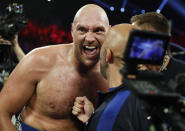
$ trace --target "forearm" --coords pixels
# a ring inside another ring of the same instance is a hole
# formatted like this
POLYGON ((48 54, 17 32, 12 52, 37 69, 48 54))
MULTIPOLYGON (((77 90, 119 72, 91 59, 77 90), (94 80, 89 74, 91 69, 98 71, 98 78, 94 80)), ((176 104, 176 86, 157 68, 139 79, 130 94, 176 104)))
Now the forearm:
POLYGON ((14 37, 13 41, 12 39, 11 42, 12 46, 15 53, 19 61, 25 56, 25 55, 19 44, 18 39, 18 35, 17 33, 14 37))
POLYGON ((14 126, 11 121, 11 115, 10 115, 7 113, 1 113, 0 116, 0 131, 16 131, 15 127, 14 126))
POLYGON ((13 49, 19 61, 22 59, 25 55, 23 51, 20 47, 19 44, 15 44, 13 47, 13 49))

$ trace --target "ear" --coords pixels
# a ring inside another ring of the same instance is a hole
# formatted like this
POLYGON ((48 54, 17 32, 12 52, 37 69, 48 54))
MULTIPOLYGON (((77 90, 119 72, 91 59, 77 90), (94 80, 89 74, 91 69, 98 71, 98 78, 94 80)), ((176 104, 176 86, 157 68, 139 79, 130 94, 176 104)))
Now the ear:
POLYGON ((109 48, 107 49, 106 58, 106 62, 110 63, 111 64, 112 64, 114 60, 113 59, 113 53, 111 49, 109 48))

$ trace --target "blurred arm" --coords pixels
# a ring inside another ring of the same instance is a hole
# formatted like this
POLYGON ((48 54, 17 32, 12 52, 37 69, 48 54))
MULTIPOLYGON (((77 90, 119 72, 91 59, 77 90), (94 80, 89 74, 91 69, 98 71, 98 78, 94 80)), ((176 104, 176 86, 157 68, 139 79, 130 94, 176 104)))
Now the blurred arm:
POLYGON ((14 39, 11 41, 13 49, 19 61, 25 56, 25 55, 18 42, 18 35, 16 34, 14 39))

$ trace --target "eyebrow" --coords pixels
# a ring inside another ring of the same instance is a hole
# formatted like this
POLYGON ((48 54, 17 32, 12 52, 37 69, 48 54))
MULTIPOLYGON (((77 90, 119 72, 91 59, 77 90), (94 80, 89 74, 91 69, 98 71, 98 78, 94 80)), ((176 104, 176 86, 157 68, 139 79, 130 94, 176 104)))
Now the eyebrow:
MULTIPOLYGON (((77 28, 82 27, 89 27, 87 25, 77 24, 76 28, 77 26, 77 28)), ((95 28, 101 28, 105 29, 105 26, 101 25, 95 25, 95 28)))

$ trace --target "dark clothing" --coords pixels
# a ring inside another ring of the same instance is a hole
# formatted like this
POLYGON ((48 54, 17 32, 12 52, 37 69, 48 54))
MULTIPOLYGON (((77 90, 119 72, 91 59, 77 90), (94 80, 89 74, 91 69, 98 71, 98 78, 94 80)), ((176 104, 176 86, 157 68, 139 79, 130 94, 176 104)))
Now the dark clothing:
POLYGON ((11 45, 0 44, 0 92, 3 86, 4 86, 5 80, 6 79, 10 76, 9 75, 15 67, 17 65, 18 61, 17 59, 14 59, 14 56, 16 56, 11 45))
POLYGON ((4 70, 3 69, 8 71, 12 71, 13 69, 16 65, 18 63, 18 59, 14 57, 16 57, 16 56, 11 45, 6 45, 0 44, 0 71, 4 70))
POLYGON ((99 102, 96 109, 94 114, 91 117, 86 128, 87 131, 148 131, 149 129, 148 120, 147 122, 146 116, 143 112, 140 105, 139 101, 136 97, 131 91, 127 89, 122 86, 118 87, 116 87, 116 88, 107 93, 99 93, 99 102))
MULTIPOLYGON (((165 80, 166 82, 170 82, 171 80, 175 80, 178 74, 183 74, 181 73, 185 74, 185 61, 174 58, 170 58, 170 60, 165 70, 163 71, 165 80)), ((184 88, 177 88, 179 83, 177 83, 177 87, 173 84, 169 84, 176 87, 170 87, 174 90, 173 91, 175 90, 176 93, 180 93, 183 96, 185 96, 184 93, 185 92, 184 88)), ((169 129, 167 130, 171 130, 173 131, 176 130, 172 128, 174 127, 168 127, 169 129)), ((177 125, 179 126, 180 124, 176 124, 177 127, 177 125)), ((173 121, 173 125, 175 125, 174 123, 173 121)), ((182 126, 183 124, 181 122, 182 126)), ((183 86, 178 86, 181 87, 183 86)), ((161 120, 164 121, 166 120, 161 120)), ((179 118, 180 120, 180 117, 179 118)), ((182 130, 182 127, 181 128, 182 130)))
POLYGON ((181 73, 185 73, 185 62, 181 61, 177 59, 171 58, 168 64, 166 69, 163 71, 165 78, 166 81, 170 81, 168 80, 173 79, 175 78, 177 74, 181 73))

